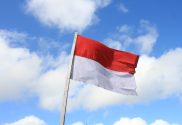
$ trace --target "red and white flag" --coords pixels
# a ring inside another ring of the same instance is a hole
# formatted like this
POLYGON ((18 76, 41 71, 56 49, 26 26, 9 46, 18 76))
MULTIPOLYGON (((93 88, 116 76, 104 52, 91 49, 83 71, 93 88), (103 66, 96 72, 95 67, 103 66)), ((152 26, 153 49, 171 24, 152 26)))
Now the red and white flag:
POLYGON ((128 95, 136 95, 136 87, 134 75, 137 64, 139 57, 138 55, 127 52, 116 50, 108 47, 97 41, 78 35, 77 34, 76 44, 74 53, 74 57, 72 69, 71 79, 79 81, 86 83, 93 84, 100 87, 116 92, 128 95))

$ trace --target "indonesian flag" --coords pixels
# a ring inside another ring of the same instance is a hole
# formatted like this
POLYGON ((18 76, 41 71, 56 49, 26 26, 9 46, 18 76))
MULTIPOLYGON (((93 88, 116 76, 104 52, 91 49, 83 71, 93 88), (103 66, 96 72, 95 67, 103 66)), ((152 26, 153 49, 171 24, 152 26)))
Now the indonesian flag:
POLYGON ((117 50, 110 48, 95 40, 90 39, 79 35, 77 35, 76 44, 75 48, 73 61, 71 78, 74 80, 80 81, 86 83, 93 84, 102 88, 116 92, 128 95, 136 95, 136 87, 134 75, 137 64, 139 57, 140 56, 131 53, 117 50))

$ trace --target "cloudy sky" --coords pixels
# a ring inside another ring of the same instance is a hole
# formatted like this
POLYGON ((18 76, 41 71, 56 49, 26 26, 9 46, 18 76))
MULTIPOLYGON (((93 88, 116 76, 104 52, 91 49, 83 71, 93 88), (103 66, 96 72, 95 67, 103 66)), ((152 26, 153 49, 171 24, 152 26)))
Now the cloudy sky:
POLYGON ((127 96, 108 91, 94 86, 81 83, 75 81, 71 81, 71 88, 69 92, 68 107, 66 118, 66 125, 162 125, 182 125, 182 23, 182 0, 137 0, 133 1, 129 0, 1 0, 0 3, 0 125, 59 125, 60 121, 61 104, 70 52, 75 31, 84 36, 100 41, 106 45, 113 48, 133 52, 139 54, 140 58, 135 76, 136 78, 138 96, 127 96))

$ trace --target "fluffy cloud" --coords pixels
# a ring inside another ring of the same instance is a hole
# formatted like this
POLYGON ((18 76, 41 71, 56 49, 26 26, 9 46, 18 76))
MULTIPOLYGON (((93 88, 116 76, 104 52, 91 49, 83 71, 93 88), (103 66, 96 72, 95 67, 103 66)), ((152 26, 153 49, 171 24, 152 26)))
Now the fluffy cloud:
POLYGON ((101 123, 96 123, 98 124, 94 124, 97 125, 104 125, 101 123))
POLYGON ((77 123, 73 123, 72 125, 85 125, 81 122, 75 122, 77 123))
POLYGON ((24 118, 19 120, 12 123, 7 123, 2 125, 46 125, 46 123, 42 120, 34 116, 28 116, 24 118))
POLYGON ((126 125, 147 125, 145 121, 143 119, 139 118, 135 118, 131 119, 127 118, 121 118, 120 120, 114 123, 114 125, 123 125, 121 124, 126 125))
POLYGON ((51 55, 47 55, 41 56, 34 52, 30 52, 29 49, 21 47, 12 47, 12 43, 16 43, 16 39, 20 42, 27 39, 27 36, 23 37, 22 33, 6 31, 7 30, 0 30, 0 72, 1 79, 0 84, 0 101, 13 100, 18 100, 22 98, 33 96, 38 96, 39 100, 40 106, 49 110, 58 109, 61 102, 62 96, 66 75, 66 69, 68 61, 69 56, 63 50, 59 55, 59 56, 55 58, 51 55))
MULTIPOLYGON (((76 123, 71 124, 73 125, 86 125, 84 123, 80 122, 76 122, 76 123)), ((95 123, 97 124, 93 124, 96 125, 104 125, 101 123, 95 123)))
POLYGON ((145 20, 141 20, 140 25, 141 28, 139 32, 143 33, 144 31, 144 35, 139 35, 138 37, 134 38, 134 40, 138 45, 140 49, 141 54, 142 53, 146 53, 147 54, 151 52, 157 40, 158 36, 157 30, 155 26, 150 24, 151 23, 145 20))
POLYGON ((145 20, 141 20, 139 25, 136 30, 134 27, 128 25, 124 25, 117 28, 117 33, 115 33, 112 37, 105 40, 109 46, 113 48, 125 50, 131 47, 136 48, 138 49, 141 54, 150 54, 152 51, 153 47, 155 44, 159 35, 158 36, 158 32, 156 26, 150 23, 149 21, 145 20))
POLYGON ((52 61, 54 62, 52 63, 51 62, 51 67, 55 67, 54 68, 47 71, 40 76, 36 81, 37 83, 35 87, 34 85, 34 89, 36 93, 36 94, 39 98, 40 104, 40 106, 46 109, 52 110, 56 109, 60 110, 60 105, 62 98, 64 88, 67 72, 67 65, 69 57, 69 56, 64 53, 62 53, 58 59, 52 61), (58 62, 60 63, 58 64, 53 64, 53 63, 58 62))
MULTIPOLYGON (((139 117, 133 118, 129 119, 131 118, 123 117, 125 118, 122 118, 119 120, 113 123, 113 125, 178 125, 180 124, 173 123, 169 123, 166 121, 159 119, 160 120, 155 120, 155 121, 151 123, 147 123, 146 121, 139 117)), ((33 116, 27 116, 22 119, 16 121, 11 123, 5 123, 1 125, 46 125, 45 121, 42 120, 37 117, 36 117, 32 115, 33 116)), ((84 125, 84 123, 82 122, 76 122, 71 125, 84 125)), ((102 123, 95 123, 97 124, 93 124, 96 125, 105 125, 102 123)))
POLYGON ((31 14, 36 17, 39 21, 48 26, 58 27, 60 30, 83 31, 83 30, 97 21, 98 21, 98 18, 95 13, 98 9, 107 6, 110 2, 112 0, 75 0, 77 1, 69 0, 27 0, 25 7, 27 12, 31 14))
MULTIPOLYGON (((30 53, 28 49, 24 48, 13 48, 9 47, 9 40, 16 36, 13 32, 10 38, 7 36, 11 34, 8 34, 6 35, 1 32, 0 37, 0 60, 1 58, 0 65, 0 74, 1 78, 0 85, 0 100, 14 99, 21 98, 21 96, 27 94, 27 92, 31 86, 31 84, 34 80, 39 75, 40 71, 40 67, 42 60, 34 53, 30 53)), ((16 38, 20 39, 19 38, 20 34, 18 34, 16 38)))
POLYGON ((150 124, 149 124, 144 120, 142 118, 136 117, 138 118, 129 119, 131 118, 122 118, 118 121, 113 124, 114 125, 179 125, 177 124, 171 124, 163 120, 157 120, 150 124))
POLYGON ((171 124, 163 120, 157 120, 150 125, 180 125, 175 123, 171 124))
MULTIPOLYGON (((141 117, 131 118, 124 117, 119 120, 113 123, 113 125, 178 125, 180 124, 169 123, 166 121, 159 119, 160 120, 155 120, 155 121, 151 123, 147 123, 144 119, 140 118, 141 117)), ((81 122, 77 122, 73 124, 71 125, 85 125, 81 122)), ((96 125, 105 125, 102 123, 96 123, 98 124, 93 124, 96 125)))

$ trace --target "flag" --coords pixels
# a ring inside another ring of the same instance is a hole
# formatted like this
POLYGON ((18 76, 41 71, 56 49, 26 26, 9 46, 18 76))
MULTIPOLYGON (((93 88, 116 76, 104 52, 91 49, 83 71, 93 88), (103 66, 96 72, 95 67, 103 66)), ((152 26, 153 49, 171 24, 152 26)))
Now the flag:
POLYGON ((75 48, 73 62, 72 66, 71 79, 79 81, 86 83, 93 84, 97 86, 101 87, 105 89, 120 93, 127 95, 136 95, 136 87, 134 75, 137 64, 139 57, 138 55, 131 53, 110 48, 99 42, 79 35, 77 35, 76 43, 75 48))

